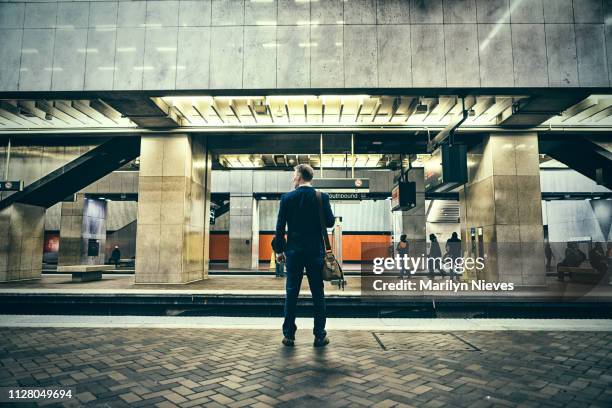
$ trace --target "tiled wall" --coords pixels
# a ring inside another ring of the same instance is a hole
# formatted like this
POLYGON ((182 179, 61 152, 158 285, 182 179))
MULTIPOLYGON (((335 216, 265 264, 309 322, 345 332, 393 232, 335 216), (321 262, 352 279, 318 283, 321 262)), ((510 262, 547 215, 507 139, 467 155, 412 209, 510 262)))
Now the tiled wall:
POLYGON ((379 87, 574 87, 609 86, 609 71, 612 60, 612 8, 608 0, 337 0, 316 1, 274 0, 269 1, 225 0, 180 1, 48 1, 34 2, 0 1, 0 91, 206 89, 340 88, 379 87))

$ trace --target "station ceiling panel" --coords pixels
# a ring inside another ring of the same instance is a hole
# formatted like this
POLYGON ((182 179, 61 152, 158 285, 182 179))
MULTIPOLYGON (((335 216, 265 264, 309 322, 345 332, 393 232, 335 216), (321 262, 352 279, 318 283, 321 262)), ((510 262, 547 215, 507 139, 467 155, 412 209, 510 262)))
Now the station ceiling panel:
MULTIPOLYGON (((284 126, 299 127, 318 126, 399 127, 412 125, 421 126, 445 126, 460 114, 463 106, 461 99, 457 96, 428 97, 371 95, 303 95, 275 96, 228 97, 206 96, 196 97, 172 96, 160 98, 179 114, 183 126, 205 126, 219 127, 228 126, 284 126)), ((512 104, 526 97, 518 96, 474 96, 466 98, 466 108, 471 113, 465 125, 497 125, 505 110, 511 109, 512 104)))
POLYGON ((80 128, 124 128, 137 126, 136 124, 101 100, 97 99, 91 100, 52 100, 41 99, 37 100, 0 100, 0 129, 47 129, 80 128))

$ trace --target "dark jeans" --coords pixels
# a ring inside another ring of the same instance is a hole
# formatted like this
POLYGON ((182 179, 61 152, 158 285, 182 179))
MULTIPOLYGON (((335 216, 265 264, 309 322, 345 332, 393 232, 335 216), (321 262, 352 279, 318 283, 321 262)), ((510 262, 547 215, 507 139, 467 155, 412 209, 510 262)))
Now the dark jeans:
POLYGON ((284 277, 285 275, 285 266, 284 262, 276 262, 275 272, 275 276, 278 277, 284 277))
POLYGON ((313 334, 317 337, 321 338, 325 336, 326 310, 322 273, 324 252, 316 252, 292 250, 285 251, 286 261, 286 297, 284 309, 285 319, 283 325, 283 333, 286 338, 294 339, 297 326, 295 325, 297 302, 303 277, 304 269, 306 269, 306 273, 308 280, 314 307, 314 325, 313 334))

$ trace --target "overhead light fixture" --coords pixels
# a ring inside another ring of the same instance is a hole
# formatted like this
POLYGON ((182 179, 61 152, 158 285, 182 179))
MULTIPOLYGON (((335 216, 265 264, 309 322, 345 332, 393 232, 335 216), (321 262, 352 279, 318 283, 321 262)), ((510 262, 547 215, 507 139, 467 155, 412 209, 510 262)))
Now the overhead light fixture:
POLYGON ((49 121, 53 119, 53 117, 50 113, 46 113, 45 116, 45 120, 49 121))
POLYGON ((473 109, 469 109, 468 112, 468 116, 472 117, 475 116, 476 116, 476 111, 473 109))

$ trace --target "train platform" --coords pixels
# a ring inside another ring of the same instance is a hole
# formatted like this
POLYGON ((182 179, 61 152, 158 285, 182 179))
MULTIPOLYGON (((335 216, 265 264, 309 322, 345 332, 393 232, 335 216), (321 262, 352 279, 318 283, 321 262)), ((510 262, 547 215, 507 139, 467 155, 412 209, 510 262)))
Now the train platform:
POLYGON ((330 344, 325 348, 313 348, 309 320, 299 319, 296 346, 288 349, 280 344, 279 319, 152 317, 0 316, 0 387, 60 387, 73 390, 72 399, 62 401, 62 406, 125 407, 313 407, 455 407, 460 406, 483 407, 609 407, 612 403, 612 326, 609 320, 508 320, 374 319, 329 319, 330 344))
MULTIPOLYGON (((0 313, 48 313, 69 314, 76 313, 91 314, 184 315, 281 316, 284 299, 284 279, 266 275, 227 275, 211 276, 207 279, 183 285, 155 285, 134 283, 134 275, 104 274, 102 280, 90 282, 72 282, 70 275, 43 274, 42 279, 0 284, 0 313)), ((345 291, 326 283, 325 288, 329 315, 341 317, 385 315, 403 317, 466 316, 482 315, 491 317, 518 316, 546 316, 550 313, 557 317, 583 316, 592 317, 612 315, 612 286, 602 284, 597 286, 558 282, 551 278, 545 287, 519 287, 512 291, 496 292, 482 290, 458 291, 448 290, 448 278, 435 277, 433 281, 426 277, 412 277, 416 290, 391 292, 384 296, 362 291, 361 276, 348 276, 345 291), (419 289, 419 282, 440 285, 437 289, 419 289)), ((299 301, 303 305, 312 305, 306 279, 304 279, 299 301)))

